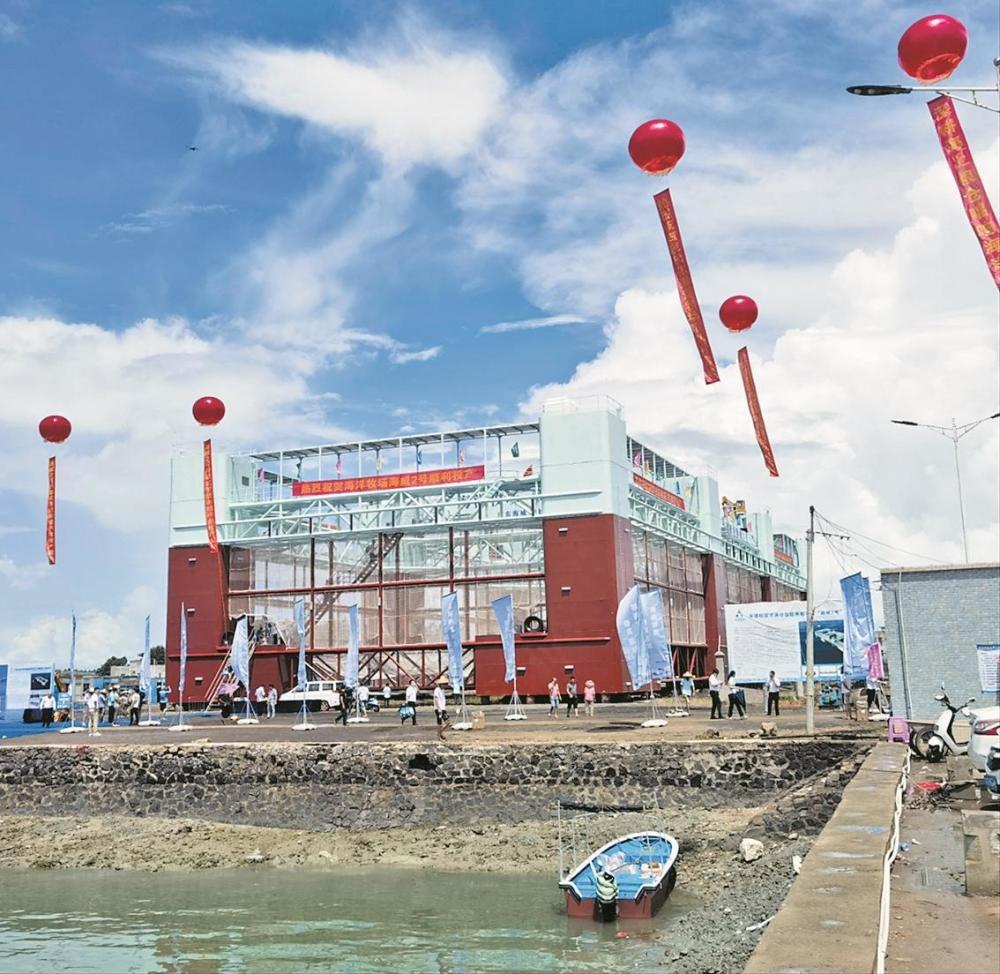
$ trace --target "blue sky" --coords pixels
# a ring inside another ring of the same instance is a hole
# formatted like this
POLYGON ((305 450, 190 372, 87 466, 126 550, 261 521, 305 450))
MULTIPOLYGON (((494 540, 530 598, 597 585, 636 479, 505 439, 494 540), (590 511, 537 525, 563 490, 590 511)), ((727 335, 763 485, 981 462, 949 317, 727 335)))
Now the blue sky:
MULTIPOLYGON (((221 436, 228 447, 272 446, 532 416, 545 396, 605 392, 625 402, 632 428, 690 469, 716 469, 725 488, 772 509, 780 526, 798 532, 810 500, 892 543, 944 558, 957 555, 949 457, 933 442, 886 438, 883 413, 906 408, 931 423, 996 411, 996 296, 942 165, 925 108, 915 99, 853 100, 842 91, 849 82, 899 80, 894 48, 901 30, 931 9, 905 2, 644 3, 106 3, 59 5, 0 0, 0 117, 7 147, 1 155, 0 377, 13 395, 0 415, 0 440, 10 461, 0 478, 0 657, 58 653, 69 608, 89 614, 92 651, 132 635, 146 611, 162 626, 167 455, 193 437, 187 410, 197 394, 220 394, 231 407, 221 436), (670 180, 700 297, 725 374, 720 390, 700 385, 650 196, 663 185, 632 168, 624 148, 635 124, 658 115, 683 126, 689 150, 670 180), (770 483, 749 434, 738 382, 724 380, 739 343, 720 332, 714 310, 729 293, 753 293, 764 313, 748 339, 784 477, 770 483), (44 452, 35 432, 38 417, 64 411, 77 426, 63 463, 60 562, 54 573, 40 563, 44 452)), ((970 523, 979 557, 996 557, 996 436, 991 429, 967 450, 970 523)), ((956 82, 988 79, 999 27, 987 4, 954 3, 947 9, 969 25, 972 43, 956 82)), ((996 116, 969 109, 961 113, 991 193, 996 190, 996 116)))

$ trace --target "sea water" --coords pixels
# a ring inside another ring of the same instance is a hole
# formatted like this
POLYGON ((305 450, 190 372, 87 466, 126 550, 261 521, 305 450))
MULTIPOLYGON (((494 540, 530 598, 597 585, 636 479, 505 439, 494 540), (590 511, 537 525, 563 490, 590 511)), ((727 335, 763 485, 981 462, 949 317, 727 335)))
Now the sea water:
POLYGON ((681 921, 688 904, 678 889, 655 920, 602 924, 567 919, 555 876, 474 874, 383 867, 302 872, 264 868, 257 869, 146 873, 96 870, 0 871, 0 970, 8 974, 163 972, 167 974, 253 974, 269 972, 399 972, 403 974, 483 974, 490 972, 661 971, 666 945, 653 939, 657 931, 681 921))

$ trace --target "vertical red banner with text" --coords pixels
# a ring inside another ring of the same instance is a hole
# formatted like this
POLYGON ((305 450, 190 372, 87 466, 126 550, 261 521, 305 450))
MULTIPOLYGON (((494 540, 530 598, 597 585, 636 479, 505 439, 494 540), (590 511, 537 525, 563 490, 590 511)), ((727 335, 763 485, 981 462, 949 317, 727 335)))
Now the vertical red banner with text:
POLYGON ((720 378, 694 288, 669 190, 663 190, 654 197, 673 266, 682 308, 691 328, 702 363, 706 385, 718 382, 720 378))
POLYGON ((205 516, 209 547, 212 553, 217 553, 219 549, 218 544, 214 491, 214 484, 211 439, 204 441, 203 447, 204 453, 203 483, 205 516))
POLYGON ((983 251, 989 269, 996 285, 1000 288, 1000 225, 990 203, 953 103, 949 97, 943 96, 929 101, 928 106, 943 151, 957 185, 968 219, 983 251))
POLYGON ((56 457, 50 457, 48 463, 48 488, 46 530, 46 552, 49 565, 54 565, 56 561, 55 509, 56 471, 56 457))
POLYGON ((738 353, 739 367, 745 391, 746 398, 753 424, 757 440, 767 468, 771 476, 778 477, 779 473, 764 421, 751 369, 747 347, 742 347, 738 353))

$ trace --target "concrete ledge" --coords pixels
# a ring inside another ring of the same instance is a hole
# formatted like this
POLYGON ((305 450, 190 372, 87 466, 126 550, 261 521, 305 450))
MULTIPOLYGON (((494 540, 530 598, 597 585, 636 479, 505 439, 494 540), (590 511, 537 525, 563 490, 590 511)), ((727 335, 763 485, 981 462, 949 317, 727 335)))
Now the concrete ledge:
POLYGON ((971 896, 1000 896, 1000 811, 962 811, 966 889, 966 893, 971 896))
POLYGON ((904 744, 879 743, 865 760, 859 772, 845 789, 840 804, 810 850, 801 871, 778 914, 765 931, 745 969, 746 974, 868 974, 875 970, 882 891, 883 861, 891 843, 896 792, 902 777, 908 749, 904 744))

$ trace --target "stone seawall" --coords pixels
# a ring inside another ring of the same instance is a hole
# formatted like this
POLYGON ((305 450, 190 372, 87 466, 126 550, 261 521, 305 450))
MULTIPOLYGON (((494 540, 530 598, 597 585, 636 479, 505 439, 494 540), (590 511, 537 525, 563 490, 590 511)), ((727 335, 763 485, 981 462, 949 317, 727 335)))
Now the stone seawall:
POLYGON ((479 746, 376 744, 300 744, 61 747, 7 747, 0 750, 0 814, 177 816, 243 824, 320 829, 378 829, 452 822, 514 822, 549 816, 556 796, 595 804, 657 802, 661 805, 753 805, 842 763, 853 771, 854 759, 870 746, 851 741, 779 741, 763 743, 677 743, 649 745, 523 745, 479 746))

